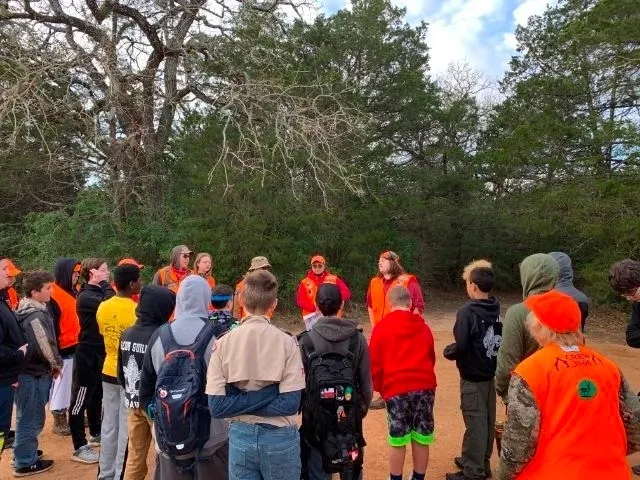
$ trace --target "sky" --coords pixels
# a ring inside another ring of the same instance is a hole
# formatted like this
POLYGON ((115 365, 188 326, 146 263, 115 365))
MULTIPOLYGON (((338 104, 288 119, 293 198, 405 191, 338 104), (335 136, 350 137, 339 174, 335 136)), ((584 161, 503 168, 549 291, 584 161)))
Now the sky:
MULTIPOLYGON (((409 23, 415 24, 423 20, 428 23, 428 44, 430 48, 430 68, 432 75, 437 76, 445 73, 450 63, 460 63, 465 62, 491 79, 499 79, 507 68, 510 58, 515 53, 516 43, 514 34, 517 24, 526 24, 529 16, 543 13, 549 3, 554 4, 556 0, 391 0, 393 4, 407 8, 406 19, 409 23)), ((350 0, 323 0, 323 12, 330 14, 350 4, 350 0)))

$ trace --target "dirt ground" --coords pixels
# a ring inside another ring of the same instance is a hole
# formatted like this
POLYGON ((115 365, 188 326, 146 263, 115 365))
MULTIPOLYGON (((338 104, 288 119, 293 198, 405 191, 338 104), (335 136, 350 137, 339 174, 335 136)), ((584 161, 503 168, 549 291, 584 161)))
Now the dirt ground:
MULTIPOLYGON (((459 377, 455 365, 442 357, 443 348, 453 340, 452 331, 456 309, 466 300, 462 297, 453 295, 437 295, 440 300, 428 303, 425 316, 435 335, 437 359, 436 368, 438 384, 435 407, 436 443, 431 449, 431 457, 427 473, 428 479, 443 479, 445 473, 454 471, 453 458, 459 453, 463 430, 463 424, 459 409, 459 377)), ((587 325, 588 344, 616 361, 629 381, 636 389, 640 389, 640 352, 626 346, 624 342, 624 331, 626 316, 609 310, 595 310, 587 325)), ((52 435, 49 421, 40 439, 40 447, 45 453, 45 458, 54 459, 56 463, 51 471, 37 477, 43 479, 70 479, 79 480, 96 478, 97 467, 80 465, 69 460, 72 450, 70 437, 63 438, 52 435)), ((368 480, 384 480, 388 479, 386 438, 387 434, 385 410, 370 411, 364 423, 365 435, 368 445, 365 452, 365 463, 364 478, 368 480)), ((4 454, 0 463, 0 479, 12 478, 9 463, 11 451, 4 454)), ((277 323, 291 331, 300 330, 300 324, 287 318, 277 323)), ((518 302, 517 297, 502 297, 503 313, 510 303, 518 302)), ((361 314, 361 321, 366 335, 370 335, 370 327, 361 314)), ((629 464, 640 463, 640 453, 629 457, 629 464)), ((410 456, 405 466, 405 476, 411 474, 410 456)), ((498 400, 499 419, 503 414, 504 408, 498 400)), ((492 470, 497 466, 497 457, 494 451, 492 470)), ((150 473, 153 465, 153 454, 149 455, 150 473)))

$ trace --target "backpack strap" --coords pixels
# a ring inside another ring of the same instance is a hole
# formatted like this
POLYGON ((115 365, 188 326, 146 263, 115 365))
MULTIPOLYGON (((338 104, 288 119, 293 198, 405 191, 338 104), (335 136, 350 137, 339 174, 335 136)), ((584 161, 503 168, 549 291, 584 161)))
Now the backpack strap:
POLYGON ((205 321, 205 324, 196 337, 194 341, 191 345, 181 345, 177 343, 171 329, 171 324, 166 324, 160 327, 160 338, 165 356, 172 351, 180 349, 185 349, 192 350, 195 354, 202 353, 210 341, 214 334, 214 328, 211 321, 205 321))
POLYGON ((196 337, 196 338, 191 346, 191 348, 195 354, 203 354, 206 347, 214 336, 215 330, 213 323, 205 319, 205 324, 196 337))
POLYGON ((304 349, 307 359, 311 360, 317 356, 316 348, 314 343, 310 335, 310 332, 303 332, 299 339, 299 343, 304 349))
POLYGON ((358 332, 356 332, 350 337, 349 342, 347 354, 347 357, 352 361, 355 359, 359 344, 359 339, 358 332))

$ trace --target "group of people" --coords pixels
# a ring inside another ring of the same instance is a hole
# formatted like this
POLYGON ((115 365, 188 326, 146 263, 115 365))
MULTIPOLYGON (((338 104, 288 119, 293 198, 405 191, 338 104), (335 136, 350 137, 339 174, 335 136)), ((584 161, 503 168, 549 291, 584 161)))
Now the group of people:
MULTIPOLYGON (((344 305, 351 295, 347 283, 329 271, 324 256, 314 255, 297 291, 296 302, 301 310, 301 334, 291 335, 270 322, 278 305, 278 282, 267 257, 254 257, 244 278, 233 288, 215 283, 212 256, 202 252, 191 262, 192 251, 182 244, 173 249, 169 265, 157 271, 151 285, 141 285, 142 265, 132 258, 121 259, 112 274, 104 258, 59 259, 54 275, 41 270, 21 274, 21 296, 15 292, 15 277, 21 273, 10 260, 0 256, 0 452, 13 445, 13 473, 17 478, 47 471, 54 465, 38 448, 38 437, 44 427, 47 402, 53 415, 55 434, 72 436, 72 461, 98 465, 98 479, 144 479, 147 475, 147 456, 152 444, 156 452, 154 475, 157 480, 216 479, 293 479, 328 480, 336 472, 343 480, 362 478, 365 444, 363 421, 370 409, 387 409, 389 480, 402 480, 407 446, 412 450, 412 480, 424 480, 435 435, 436 352, 433 333, 423 317, 425 302, 417 277, 404 272, 398 255, 388 250, 378 257, 378 274, 370 281, 366 300, 372 332, 368 343, 358 322, 343 317, 344 305), (14 402, 16 406, 16 433, 10 429, 14 402)), ((502 319, 498 300, 491 295, 496 278, 491 263, 481 259, 466 266, 462 274, 469 300, 458 312, 453 330, 454 342, 443 350, 444 358, 455 361, 460 374, 461 411, 466 426, 460 454, 453 459, 458 471, 446 474, 447 480, 485 479, 492 476, 490 461, 496 436, 501 461, 495 476, 501 480, 552 477, 585 478, 630 478, 625 456, 640 449, 640 403, 615 363, 585 344, 583 333, 589 305, 587 297, 573 286, 571 260, 565 253, 555 252, 527 256, 519 265, 524 301, 509 308, 502 319), (507 405, 507 419, 502 429, 496 421, 496 396, 507 405)), ((635 303, 626 341, 640 348, 640 261, 624 260, 611 267, 610 282, 614 290, 635 303)))

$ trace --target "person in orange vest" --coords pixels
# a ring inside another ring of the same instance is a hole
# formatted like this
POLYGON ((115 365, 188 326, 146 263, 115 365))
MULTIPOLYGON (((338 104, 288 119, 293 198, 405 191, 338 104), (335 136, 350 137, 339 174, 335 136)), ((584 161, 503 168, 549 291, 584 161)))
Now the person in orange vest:
MULTIPOLYGON (((330 273, 326 267, 326 261, 324 257, 320 255, 316 255, 311 258, 311 268, 307 273, 306 277, 301 280, 297 292, 296 301, 298 306, 302 311, 302 315, 307 331, 310 331, 313 326, 321 316, 317 309, 315 300, 317 291, 319 286, 324 283, 335 284, 340 290, 343 304, 349 300, 351 293, 346 284, 336 275, 330 273)), ((336 316, 342 317, 342 307, 336 316)))
POLYGON ((390 312, 390 305, 387 298, 387 293, 392 286, 400 285, 408 289, 411 295, 412 302, 411 311, 422 315, 425 305, 423 294, 417 279, 414 275, 407 274, 399 262, 399 256, 395 253, 391 251, 386 251, 381 254, 379 258, 378 265, 379 272, 371 281, 367 293, 367 304, 370 321, 373 328, 382 318, 390 312))
POLYGON ((19 296, 14 286, 16 281, 16 277, 23 272, 18 268, 15 265, 11 260, 7 259, 6 261, 8 270, 9 280, 9 285, 6 291, 8 302, 11 309, 15 311, 18 305, 19 301, 19 296))
MULTIPOLYGON (((121 266, 127 264, 133 265, 137 267, 139 270, 143 270, 145 266, 139 263, 133 258, 124 258, 118 262, 117 266, 121 266)), ((138 303, 139 299, 139 294, 133 294, 130 298, 136 303, 138 303)), ((115 292, 116 291, 117 293, 117 288, 114 281, 111 285, 115 292)))
POLYGON ((192 252, 186 245, 180 245, 173 248, 170 257, 170 265, 163 267, 156 272, 152 281, 152 284, 163 286, 168 288, 175 293, 178 291, 180 284, 190 273, 188 268, 192 252))
POLYGON ((53 425, 53 433, 60 436, 67 436, 71 434, 67 418, 67 412, 70 404, 74 356, 80 330, 80 324, 76 309, 76 298, 80 273, 80 263, 74 258, 61 258, 56 263, 54 273, 55 280, 52 289, 51 299, 48 303, 48 307, 53 319, 57 338, 59 352, 63 360, 63 367, 61 373, 53 382, 49 405, 54 420, 53 425))
POLYGON ((507 417, 502 440, 502 448, 497 478, 501 480, 556 479, 570 480, 587 479, 631 479, 631 473, 626 460, 626 455, 640 450, 640 402, 615 363, 595 350, 586 346, 581 331, 581 311, 575 300, 566 294, 555 289, 542 294, 531 296, 524 301, 530 312, 527 319, 527 328, 542 348, 517 365, 509 384, 507 417))
POLYGON ((213 264, 212 256, 208 253, 199 253, 196 257, 194 263, 193 273, 202 277, 206 280, 212 290, 214 286, 215 288, 216 283, 215 279, 212 274, 212 270, 213 264))
MULTIPOLYGON (((234 295, 233 316, 241 321, 244 317, 248 314, 242 305, 242 295, 241 295, 244 285, 244 277, 236 286, 234 295)), ((262 270, 266 270, 270 271, 272 267, 266 256, 258 256, 253 258, 252 259, 247 273, 245 276, 254 271, 262 270)), ((271 319, 273 312, 267 312, 267 316, 271 319)))

